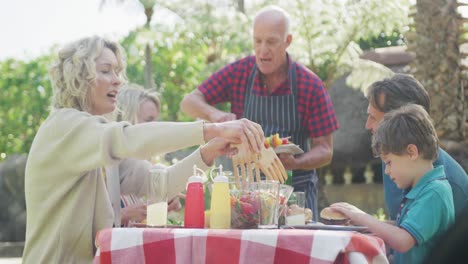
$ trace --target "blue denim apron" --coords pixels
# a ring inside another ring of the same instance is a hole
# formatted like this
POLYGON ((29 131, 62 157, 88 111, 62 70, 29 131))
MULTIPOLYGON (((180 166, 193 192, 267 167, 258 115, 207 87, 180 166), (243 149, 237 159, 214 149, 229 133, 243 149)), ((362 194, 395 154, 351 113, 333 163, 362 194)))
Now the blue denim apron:
MULTIPOLYGON (((274 96, 258 96, 252 93, 255 78, 258 72, 256 64, 252 69, 247 84, 244 102, 244 108, 243 117, 258 123, 261 125, 266 136, 279 133, 280 137, 291 137, 291 141, 300 146, 306 152, 310 150, 309 134, 307 130, 302 126, 298 111, 297 104, 296 65, 294 64, 288 74, 290 85, 291 93, 286 95, 274 96)), ((316 222, 318 216, 317 201, 317 184, 318 178, 315 169, 310 171, 298 170, 293 170, 292 184, 295 191, 304 191, 306 194, 306 207, 313 211, 313 218, 316 222)))

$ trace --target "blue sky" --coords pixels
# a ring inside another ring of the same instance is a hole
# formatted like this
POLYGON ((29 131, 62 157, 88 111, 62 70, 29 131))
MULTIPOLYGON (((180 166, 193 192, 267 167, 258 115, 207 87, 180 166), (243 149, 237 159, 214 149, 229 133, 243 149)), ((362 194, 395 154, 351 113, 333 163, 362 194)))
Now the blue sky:
POLYGON ((55 44, 60 45, 76 39, 94 34, 98 34, 119 39, 133 29, 146 23, 143 11, 137 3, 130 1, 124 4, 115 4, 111 1, 100 9, 100 0, 0 0, 0 60, 13 57, 23 59, 33 58, 48 51, 55 44))

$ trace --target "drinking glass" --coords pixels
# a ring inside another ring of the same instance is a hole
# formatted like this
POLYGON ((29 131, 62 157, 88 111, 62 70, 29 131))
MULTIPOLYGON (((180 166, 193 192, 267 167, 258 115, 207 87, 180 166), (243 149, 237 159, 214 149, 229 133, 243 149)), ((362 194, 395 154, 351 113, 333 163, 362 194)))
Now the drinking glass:
POLYGON ((260 221, 261 207, 261 203, 258 190, 258 183, 246 182, 242 184, 238 182, 236 183, 231 183, 230 193, 231 199, 231 229, 257 229, 260 221))
POLYGON ((305 192, 293 192, 290 199, 291 203, 289 207, 288 214, 286 218, 286 224, 289 225, 304 225, 305 223, 305 192), (295 203, 292 202, 295 201, 295 203))
POLYGON ((147 194, 146 198, 147 210, 147 226, 156 226, 165 227, 167 222, 168 196, 168 174, 167 169, 156 168, 158 169, 151 169, 149 182, 147 186, 147 194))
POLYGON ((285 225, 285 221, 287 213, 288 205, 288 201, 294 189, 292 186, 284 184, 280 184, 279 197, 279 218, 278 222, 279 226, 284 225, 285 225))
POLYGON ((279 207, 279 195, 280 183, 277 181, 266 180, 264 181, 260 181, 258 187, 261 204, 261 214, 260 219, 259 228, 270 229, 277 228, 278 224, 278 220, 279 214, 278 215, 279 207))

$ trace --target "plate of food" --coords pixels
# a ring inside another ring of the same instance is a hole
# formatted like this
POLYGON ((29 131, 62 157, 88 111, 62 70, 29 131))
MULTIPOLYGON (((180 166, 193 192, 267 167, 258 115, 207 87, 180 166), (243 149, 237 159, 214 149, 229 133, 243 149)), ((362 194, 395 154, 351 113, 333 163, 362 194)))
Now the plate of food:
POLYGON ((359 226, 349 225, 349 219, 342 213, 332 209, 329 207, 325 207, 320 213, 320 217, 323 222, 312 222, 305 225, 297 226, 293 226, 293 228, 298 229, 311 229, 328 230, 347 231, 368 232, 368 228, 364 226, 359 226))
POLYGON ((278 133, 275 134, 270 136, 266 138, 264 144, 266 148, 271 147, 272 147, 276 154, 285 153, 294 154, 292 155, 301 154, 305 152, 297 145, 289 141, 290 137, 287 137, 281 138, 278 133))

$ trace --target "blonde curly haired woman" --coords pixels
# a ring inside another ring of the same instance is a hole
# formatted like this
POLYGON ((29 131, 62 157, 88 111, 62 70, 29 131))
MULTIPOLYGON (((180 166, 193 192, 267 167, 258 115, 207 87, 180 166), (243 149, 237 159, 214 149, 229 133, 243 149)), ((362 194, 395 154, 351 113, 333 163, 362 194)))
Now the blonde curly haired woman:
MULTIPOLYGON (((123 49, 118 43, 99 37, 90 37, 73 42, 59 51, 57 63, 49 70, 54 92, 51 112, 38 130, 29 152, 25 175, 25 190, 27 213, 26 240, 23 255, 23 263, 91 263, 95 250, 93 241, 98 230, 113 227, 114 215, 103 175, 103 167, 117 164, 124 158, 146 159, 159 152, 166 152, 204 143, 216 137, 225 138, 214 142, 214 151, 206 151, 203 146, 194 159, 209 165, 217 155, 225 154, 231 143, 242 143, 251 147, 258 152, 264 139, 261 127, 257 124, 244 119, 224 123, 184 122, 150 122, 134 125, 127 122, 109 122, 103 115, 111 113, 115 108, 116 97, 120 86, 125 77, 126 68, 123 49)), ((172 195, 184 187, 187 178, 182 175, 172 175, 173 182, 168 191, 172 195)), ((146 183, 140 182, 140 186, 146 183)))

